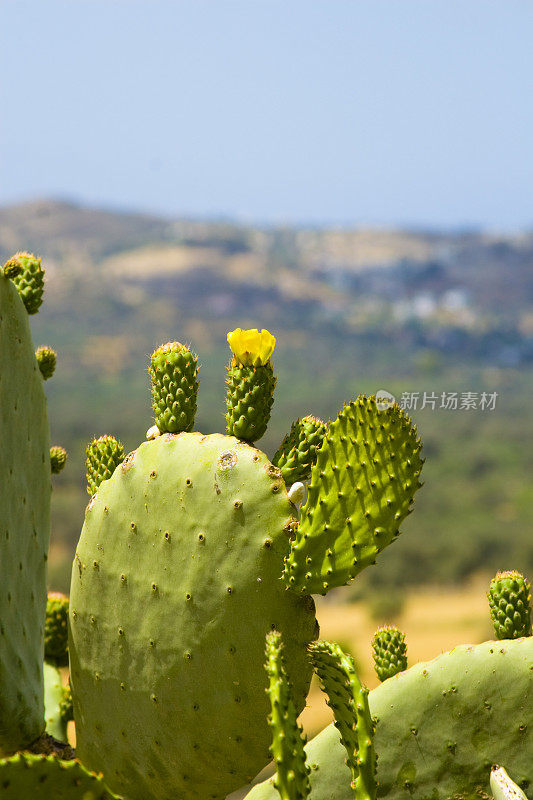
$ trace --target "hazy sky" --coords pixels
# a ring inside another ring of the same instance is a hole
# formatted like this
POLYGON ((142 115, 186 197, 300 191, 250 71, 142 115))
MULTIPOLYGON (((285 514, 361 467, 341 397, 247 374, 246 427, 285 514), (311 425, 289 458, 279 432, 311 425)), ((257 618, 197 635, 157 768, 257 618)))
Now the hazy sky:
POLYGON ((533 225, 533 1, 525 0, 0 0, 0 204, 41 196, 68 197, 92 204, 195 216, 220 215, 264 222, 331 222, 441 226, 477 225, 509 229, 533 225))

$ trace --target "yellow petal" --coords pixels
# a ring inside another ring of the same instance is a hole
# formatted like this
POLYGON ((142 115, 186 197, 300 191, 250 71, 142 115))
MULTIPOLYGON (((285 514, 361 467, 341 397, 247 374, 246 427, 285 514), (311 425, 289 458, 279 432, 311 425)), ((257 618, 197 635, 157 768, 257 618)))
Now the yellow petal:
POLYGON ((238 328, 228 333, 227 339, 234 356, 242 365, 247 366, 252 365, 257 366, 266 364, 273 352, 276 341, 275 337, 264 328, 260 333, 257 329, 243 330, 238 328))

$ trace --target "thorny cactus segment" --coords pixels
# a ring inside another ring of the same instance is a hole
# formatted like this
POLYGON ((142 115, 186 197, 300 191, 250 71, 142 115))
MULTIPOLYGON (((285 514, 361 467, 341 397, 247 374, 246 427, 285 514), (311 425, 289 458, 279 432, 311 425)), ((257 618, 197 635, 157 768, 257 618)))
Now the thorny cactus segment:
POLYGON ((284 662, 282 638, 278 631, 272 631, 267 634, 266 645, 266 661, 265 666, 269 682, 267 690, 270 699, 271 711, 268 719, 272 735, 271 755, 276 765, 276 776, 274 784, 282 800, 305 800, 309 792, 309 768, 306 764, 304 749, 306 738, 297 720, 298 715, 292 696, 292 691, 287 675, 284 662))
POLYGON ((362 396, 343 407, 337 418, 329 426, 311 473, 307 500, 301 511, 301 520, 282 576, 289 588, 299 592, 325 594, 329 589, 346 584, 366 567, 374 563, 380 552, 399 536, 401 522, 410 512, 415 493, 421 485, 420 477, 423 461, 420 454, 422 445, 416 431, 409 418, 397 405, 379 411, 373 397, 362 396))
POLYGON ((8 759, 0 759, 0 781, 2 800, 52 800, 121 800, 108 790, 101 776, 88 771, 78 760, 62 761, 54 756, 35 755, 27 753, 20 753, 8 759))
POLYGON ((496 637, 501 640, 519 638, 525 636, 531 636, 531 585, 524 576, 516 571, 499 572, 491 581, 488 596, 489 606, 496 637))
POLYGON ((37 313, 42 303, 44 288, 44 270, 41 265, 41 258, 26 252, 19 252, 10 258, 8 262, 4 265, 4 275, 12 279, 25 306, 27 313, 31 315, 37 313))
POLYGON ((343 652, 339 645, 323 641, 317 641, 310 644, 308 648, 314 668, 318 675, 323 689, 328 697, 328 704, 333 711, 335 719, 334 724, 340 733, 342 743, 346 751, 346 763, 350 770, 352 779, 351 784, 356 800, 376 800, 376 755, 374 747, 374 725, 370 715, 368 700, 368 689, 363 687, 358 677, 353 658, 343 652))
POLYGON ((49 432, 42 376, 39 371, 29 328, 28 315, 13 282, 0 276, 0 465, 1 487, 0 517, 1 565, 0 618, 0 755, 7 755, 27 746, 44 732, 43 647, 46 594, 46 568, 50 528, 50 491, 49 432))
POLYGON ((16 256, 13 256, 6 262, 2 270, 2 275, 6 278, 12 280, 22 272, 23 268, 22 264, 17 260, 16 256))
POLYGON ((310 476, 312 467, 316 460, 318 451, 321 447, 327 426, 323 421, 316 417, 308 415, 292 423, 290 431, 284 438, 278 450, 273 458, 272 463, 280 468, 284 479, 287 485, 307 480, 310 476))
POLYGON ((152 383, 153 410, 156 424, 160 432, 178 433, 192 430, 197 409, 198 379, 198 358, 189 348, 178 342, 170 342, 161 346, 152 353, 149 371, 152 383))
POLYGON ((68 666, 68 627, 69 601, 68 597, 59 592, 48 592, 44 635, 45 649, 45 660, 59 667, 68 666))
POLYGON ((227 433, 251 444, 259 440, 265 433, 269 422, 273 403, 276 381, 271 362, 258 366, 242 366, 233 359, 227 367, 226 421, 227 433))
POLYGON ((117 466, 123 462, 125 457, 124 448, 122 444, 112 436, 106 435, 94 439, 86 446, 86 469, 87 491, 91 496, 95 494, 102 482, 109 479, 113 474, 117 466))
POLYGON ((266 364, 269 360, 275 348, 276 340, 274 336, 266 329, 262 329, 260 332, 256 329, 244 330, 238 328, 227 334, 227 340, 229 344, 236 363, 241 366, 261 366, 266 364))
POLYGON ((374 636, 372 642, 373 657, 377 676, 381 682, 407 669, 407 650, 404 633, 394 626, 379 627, 374 636))
POLYGON ((504 768, 495 766, 491 771, 490 780, 490 786, 494 800, 528 800, 525 794, 509 776, 504 768))
POLYGON ((54 446, 50 448, 50 458, 51 470, 52 474, 58 474, 62 471, 65 466, 68 457, 67 452, 63 447, 59 446, 54 446))
POLYGON ((47 380, 53 376, 56 367, 57 359, 56 352, 48 346, 42 345, 36 350, 35 354, 40 372, 44 380, 47 380))
MULTIPOLYGON (((374 738, 375 750, 378 755, 377 772, 379 797, 388 800, 446 800, 453 797, 471 800, 489 796, 489 773, 491 764, 504 764, 517 783, 528 793, 533 783, 533 636, 521 639, 460 646, 429 661, 418 664, 382 683, 368 694, 370 713, 377 723, 374 738)), ((310 765, 311 800, 353 800, 348 771, 344 763, 346 753, 335 727, 330 725, 306 745, 307 760, 310 765)), ((247 796, 247 800, 277 800, 271 779, 254 787, 247 796)))

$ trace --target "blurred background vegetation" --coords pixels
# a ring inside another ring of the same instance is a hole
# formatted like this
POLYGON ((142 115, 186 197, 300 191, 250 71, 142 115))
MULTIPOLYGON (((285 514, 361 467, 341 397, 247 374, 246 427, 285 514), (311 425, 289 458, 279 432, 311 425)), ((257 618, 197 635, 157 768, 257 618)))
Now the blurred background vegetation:
POLYGON ((224 430, 225 365, 229 355, 225 333, 236 327, 267 327, 279 340, 273 358, 278 384, 271 425, 259 446, 271 456, 294 418, 310 412, 329 420, 350 397, 383 389, 397 396, 420 392, 418 408, 410 410, 425 443, 424 487, 417 496, 415 513, 406 520, 400 540, 380 557, 378 570, 367 569, 348 591, 354 601, 371 587, 388 586, 386 598, 375 592, 375 618, 393 616, 407 587, 460 584, 510 567, 533 575, 532 487, 533 395, 533 233, 507 236, 470 231, 453 232, 354 229, 258 228, 218 221, 175 220, 89 209, 66 203, 42 201, 0 209, 0 258, 4 260, 21 248, 40 253, 47 272, 46 303, 31 321, 35 345, 49 344, 58 351, 58 369, 46 386, 53 442, 65 446, 70 456, 64 472, 54 480, 51 588, 68 590, 70 566, 87 502, 84 475, 84 448, 89 438, 109 432, 122 440, 127 451, 136 448, 152 423, 147 369, 149 354, 161 342, 178 339, 187 343, 199 354, 201 383, 196 428, 206 433, 224 430), (497 393, 495 409, 440 409, 441 392, 497 393), (435 407, 421 408, 423 393, 437 395, 435 407), (387 600, 389 610, 376 607, 387 600))

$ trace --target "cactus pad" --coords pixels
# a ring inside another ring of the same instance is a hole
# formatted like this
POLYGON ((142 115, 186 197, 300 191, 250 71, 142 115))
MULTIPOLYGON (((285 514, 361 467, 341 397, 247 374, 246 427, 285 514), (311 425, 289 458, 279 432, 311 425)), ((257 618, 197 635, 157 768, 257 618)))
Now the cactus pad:
POLYGON ((297 721, 297 714, 292 695, 292 690, 287 677, 284 661, 281 635, 276 631, 271 631, 267 636, 266 652, 267 658, 265 666, 269 680, 268 692, 271 705, 271 712, 269 719, 272 735, 271 753, 276 766, 277 773, 274 784, 282 800, 305 800, 309 792, 308 768, 305 761, 304 747, 306 739, 297 721))
POLYGON ((44 380, 48 380, 53 374, 55 370, 57 361, 57 356, 54 350, 47 346, 43 345, 36 349, 35 354, 39 368, 44 380))
POLYGON ((341 741, 345 748, 347 756, 345 760, 352 777, 351 786, 355 793, 356 800, 375 800, 376 792, 376 757, 373 740, 374 728, 369 709, 368 698, 368 689, 362 686, 357 674, 353 658, 343 652, 339 645, 323 641, 318 641, 310 644, 308 649, 315 669, 318 675, 323 689, 328 695, 328 704, 333 710, 335 719, 334 724, 340 733, 341 741))
POLYGON ((512 639, 531 635, 531 587, 528 581, 519 572, 513 571, 499 572, 491 581, 488 596, 491 617, 496 637, 501 640, 506 639, 512 639))
POLYGON ((373 657, 377 676, 381 682, 403 671, 407 668, 407 650, 405 640, 405 636, 399 629, 394 626, 385 626, 378 629, 373 638, 372 643, 373 657))
POLYGON ((304 649, 316 634, 313 600, 287 591, 279 578, 295 518, 280 473, 261 452, 236 439, 216 434, 165 434, 140 445, 101 486, 89 504, 73 567, 70 601, 70 661, 79 757, 92 769, 101 770, 112 789, 131 798, 160 800, 172 797, 221 798, 253 777, 268 762, 269 744, 267 682, 263 667, 266 632, 274 627, 284 635, 287 672, 294 687, 297 712, 304 707, 312 670, 304 649))
POLYGON ((110 435, 105 435, 91 441, 86 448, 86 467, 87 491, 91 496, 95 494, 98 488, 103 481, 110 478, 119 464, 123 462, 125 456, 123 445, 110 435))
POLYGON ((287 485, 307 480, 311 474, 311 469, 317 458, 317 451, 321 447, 326 430, 326 424, 321 420, 313 416, 308 415, 292 423, 290 432, 284 438, 278 450, 273 458, 272 463, 280 468, 284 479, 287 485))
POLYGON ((178 433, 192 430, 197 407, 198 382, 198 358, 185 346, 178 342, 170 342, 157 348, 152 355, 149 371, 152 383, 153 410, 156 424, 160 432, 178 433))
MULTIPOLYGON (((389 800, 445 800, 452 798, 475 800, 488 795, 490 770, 493 764, 504 764, 516 783, 529 795, 533 784, 533 637, 501 642, 486 642, 475 646, 463 645, 428 662, 420 663, 384 682, 369 693, 370 712, 376 720, 375 746, 378 757, 378 795, 389 800)), ((349 772, 344 763, 345 752, 335 728, 331 724, 306 745, 307 761, 312 766, 310 800, 353 800, 349 772)), ((246 800, 275 800, 276 794, 270 779, 251 790, 246 800)))
POLYGON ((8 759, 0 759, 0 789, 3 800, 54 800, 114 800, 121 800, 107 789, 101 777, 86 770, 79 761, 62 761, 53 756, 34 755, 27 753, 21 753, 8 759))
POLYGON ((2 583, 0 596, 0 754, 10 754, 37 739, 44 729, 44 702, 42 668, 45 608, 46 602, 46 565, 49 537, 50 476, 49 435, 43 381, 37 365, 26 311, 13 283, 0 275, 0 467, 2 499, 0 503, 0 562, 2 566, 2 583))
POLYGON ((66 724, 61 713, 61 704, 63 697, 63 689, 61 675, 57 667, 45 662, 44 665, 44 693, 46 733, 52 736, 60 742, 67 742, 66 724))
POLYGON ((299 592, 324 594, 331 588, 346 584, 367 566, 374 563, 379 553, 398 536, 400 523, 409 514, 415 492, 421 485, 419 478, 423 462, 420 456, 421 443, 407 415, 396 405, 379 411, 374 399, 363 396, 343 407, 335 421, 330 424, 311 474, 307 500, 301 511, 301 521, 285 566, 283 578, 289 587, 299 592))
POLYGON ((41 265, 41 259, 32 254, 25 252, 19 252, 12 257, 4 266, 4 276, 11 277, 23 302, 26 309, 27 313, 31 315, 37 313, 42 303, 44 288, 44 270, 41 265))

